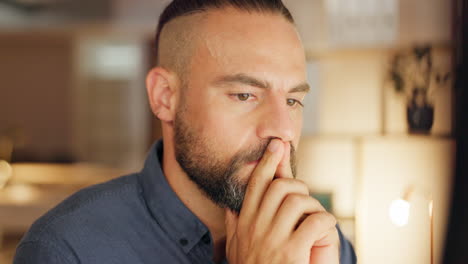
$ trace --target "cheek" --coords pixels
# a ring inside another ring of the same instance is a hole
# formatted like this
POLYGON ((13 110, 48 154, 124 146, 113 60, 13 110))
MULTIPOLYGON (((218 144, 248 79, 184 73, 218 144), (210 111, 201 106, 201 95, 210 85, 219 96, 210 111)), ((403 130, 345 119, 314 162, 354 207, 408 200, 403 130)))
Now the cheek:
POLYGON ((303 120, 302 113, 297 121, 295 134, 295 138, 299 139, 301 135, 303 124, 303 120))
POLYGON ((255 137, 255 127, 251 120, 250 120, 244 116, 236 114, 236 112, 229 109, 222 105, 218 106, 214 104, 210 104, 209 106, 205 106, 202 116, 202 128, 203 133, 209 140, 214 147, 224 153, 228 153, 228 155, 234 154, 240 150, 245 149, 246 145, 254 140, 251 139, 255 137))
POLYGON ((296 149, 299 143, 302 132, 303 122, 302 112, 300 110, 299 112, 293 113, 291 114, 291 118, 293 122, 293 125, 294 137, 292 141, 292 143, 296 149))
POLYGON ((237 149, 232 145, 241 140, 242 136, 246 134, 245 131, 245 126, 238 120, 227 112, 214 109, 205 115, 206 119, 204 121, 203 129, 205 133, 210 135, 214 139, 217 141, 216 143, 223 147, 233 148, 237 149))

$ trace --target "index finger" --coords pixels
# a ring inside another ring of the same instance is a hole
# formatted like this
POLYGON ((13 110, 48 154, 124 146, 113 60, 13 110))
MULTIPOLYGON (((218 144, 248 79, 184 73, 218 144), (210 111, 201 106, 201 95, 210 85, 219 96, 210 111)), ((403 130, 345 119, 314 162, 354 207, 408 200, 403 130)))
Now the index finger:
POLYGON ((278 165, 283 155, 284 148, 282 142, 278 139, 272 139, 262 158, 252 173, 250 177, 239 218, 239 223, 242 224, 250 223, 258 210, 264 195, 275 174, 278 165))
POLYGON ((293 178, 293 176, 291 166, 291 154, 290 156, 291 148, 291 143, 289 142, 284 142, 285 146, 283 157, 280 162, 277 169, 276 174, 275 176, 281 178, 293 178))

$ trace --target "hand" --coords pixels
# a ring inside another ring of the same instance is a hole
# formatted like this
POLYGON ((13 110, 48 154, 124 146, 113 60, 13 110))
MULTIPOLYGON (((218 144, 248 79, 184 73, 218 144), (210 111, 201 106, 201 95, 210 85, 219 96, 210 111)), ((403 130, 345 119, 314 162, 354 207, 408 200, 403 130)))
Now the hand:
POLYGON ((289 157, 290 145, 278 139, 273 139, 267 150, 250 177, 242 209, 238 216, 230 210, 226 210, 226 227, 227 233, 226 250, 227 258, 230 264, 270 263, 288 263, 339 264, 339 237, 335 226, 336 222, 335 218, 324 209, 318 201, 309 196, 308 188, 303 182, 293 179, 290 166, 289 157))

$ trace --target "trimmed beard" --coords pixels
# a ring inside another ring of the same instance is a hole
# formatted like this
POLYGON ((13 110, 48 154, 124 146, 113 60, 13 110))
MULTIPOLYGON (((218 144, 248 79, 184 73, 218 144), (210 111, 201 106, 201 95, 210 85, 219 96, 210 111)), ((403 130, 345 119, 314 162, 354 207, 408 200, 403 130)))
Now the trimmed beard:
MULTIPOLYGON (((244 150, 238 151, 229 161, 221 160, 212 147, 208 140, 203 138, 194 131, 186 121, 184 117, 184 106, 181 106, 176 113, 174 124, 175 156, 178 163, 188 176, 209 199, 222 208, 228 208, 239 215, 247 188, 248 180, 242 181, 239 174, 240 171, 247 163, 260 160, 266 150, 268 145, 272 139, 268 139, 261 142, 257 145, 244 150)), ((297 177, 296 176, 295 149, 291 143, 290 161, 293 178, 297 177)))

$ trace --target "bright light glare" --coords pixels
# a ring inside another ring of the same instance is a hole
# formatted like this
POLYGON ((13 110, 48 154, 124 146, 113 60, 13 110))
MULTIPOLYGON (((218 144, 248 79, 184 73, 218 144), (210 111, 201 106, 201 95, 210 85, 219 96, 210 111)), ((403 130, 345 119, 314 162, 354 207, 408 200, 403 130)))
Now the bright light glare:
POLYGON ((32 201, 37 198, 38 195, 36 189, 31 186, 24 184, 16 184, 14 185, 9 185, 5 190, 6 197, 13 201, 18 202, 28 202, 32 201))
POLYGON ((389 210, 389 215, 391 220, 395 225, 400 227, 405 226, 408 222, 410 210, 410 203, 404 200, 400 199, 396 200, 394 200, 391 204, 389 210))
POLYGON ((12 169, 9 163, 3 160, 0 160, 0 189, 4 187, 10 178, 12 174, 12 169))

